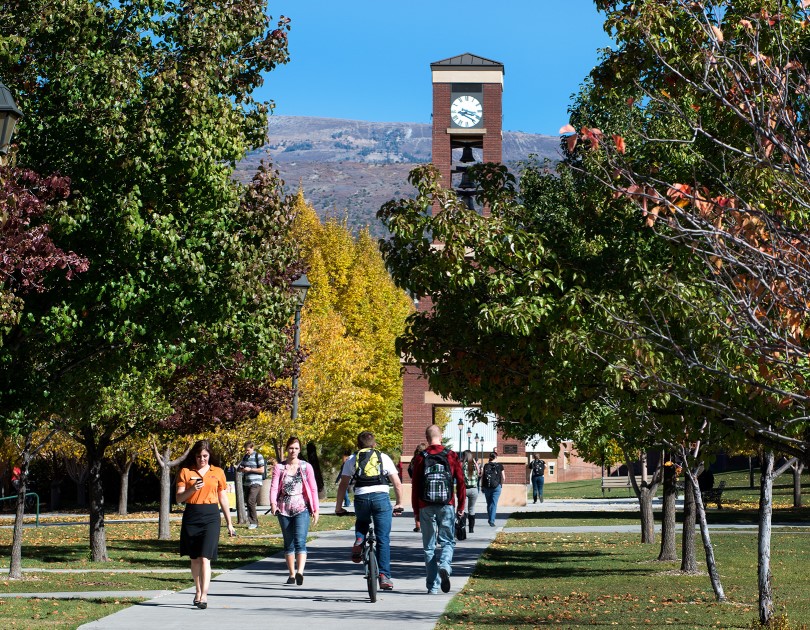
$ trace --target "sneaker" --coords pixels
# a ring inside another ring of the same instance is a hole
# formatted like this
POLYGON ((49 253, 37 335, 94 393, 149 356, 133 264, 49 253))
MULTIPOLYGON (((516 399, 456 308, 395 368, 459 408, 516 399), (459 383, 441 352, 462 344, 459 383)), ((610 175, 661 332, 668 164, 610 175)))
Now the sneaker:
POLYGON ((441 582, 440 586, 443 593, 449 592, 451 587, 449 575, 447 569, 441 568, 439 570, 439 574, 441 582))
POLYGON ((417 533, 421 532, 421 528, 418 526, 417 526, 413 528, 413 532, 417 532, 417 533))
POLYGON ((357 537, 354 544, 352 548, 352 552, 351 556, 352 562, 356 563, 360 563, 362 561, 362 557, 364 542, 364 538, 357 537))
POLYGON ((541 495, 540 499, 540 503, 543 503, 544 501, 543 497, 541 495))
POLYGON ((434 589, 428 589, 426 593, 430 595, 434 595, 438 594, 438 591, 434 589))
POLYGON ((248 529, 252 530, 253 529, 257 529, 258 527, 258 525, 254 523, 250 523, 252 524, 249 524, 248 529))
POLYGON ((491 521, 488 523, 490 527, 494 527, 495 525, 495 523, 491 521))
POLYGON ((379 574, 379 588, 382 590, 393 590, 393 584, 390 578, 383 574, 379 574))

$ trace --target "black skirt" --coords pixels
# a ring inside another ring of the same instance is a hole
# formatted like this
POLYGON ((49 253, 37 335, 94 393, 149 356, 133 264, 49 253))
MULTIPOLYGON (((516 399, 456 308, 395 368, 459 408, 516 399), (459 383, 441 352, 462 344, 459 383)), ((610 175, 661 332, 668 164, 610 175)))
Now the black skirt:
POLYGON ((180 538, 180 556, 186 555, 193 559, 203 557, 213 561, 217 559, 218 543, 221 529, 219 508, 218 504, 187 504, 183 514, 180 538))

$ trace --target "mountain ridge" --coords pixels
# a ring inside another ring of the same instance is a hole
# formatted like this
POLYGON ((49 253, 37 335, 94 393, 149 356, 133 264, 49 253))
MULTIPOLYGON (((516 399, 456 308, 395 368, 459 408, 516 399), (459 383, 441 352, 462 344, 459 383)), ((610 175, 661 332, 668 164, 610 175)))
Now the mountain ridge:
MULTIPOLYGON (((286 192, 295 192, 301 185, 307 200, 321 217, 334 216, 344 219, 353 231, 368 227, 372 235, 379 237, 385 236, 385 229, 375 217, 380 206, 390 199, 413 196, 415 192, 407 181, 408 172, 416 165, 429 162, 431 158, 432 125, 425 123, 373 122, 345 119, 271 115, 268 119, 268 141, 264 146, 251 152, 237 165, 235 175, 240 181, 249 182, 260 161, 269 159, 283 178, 286 192)), ((508 131, 503 131, 503 161, 511 170, 516 171, 519 163, 533 155, 540 159, 559 160, 559 137, 508 131)), ((480 151, 476 151, 476 159, 481 160, 480 151)))

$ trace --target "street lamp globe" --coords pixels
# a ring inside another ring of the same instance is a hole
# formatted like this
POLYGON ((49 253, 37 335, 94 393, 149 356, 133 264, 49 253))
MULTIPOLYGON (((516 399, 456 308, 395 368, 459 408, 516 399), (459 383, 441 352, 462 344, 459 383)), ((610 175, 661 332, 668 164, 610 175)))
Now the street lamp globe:
POLYGON ((5 155, 8 151, 13 134, 18 120, 22 117, 22 113, 17 106, 10 91, 5 85, 0 82, 0 155, 5 155))
POLYGON ((307 293, 311 285, 307 278, 306 274, 303 274, 290 284, 296 293, 297 301, 297 310, 303 308, 307 293))

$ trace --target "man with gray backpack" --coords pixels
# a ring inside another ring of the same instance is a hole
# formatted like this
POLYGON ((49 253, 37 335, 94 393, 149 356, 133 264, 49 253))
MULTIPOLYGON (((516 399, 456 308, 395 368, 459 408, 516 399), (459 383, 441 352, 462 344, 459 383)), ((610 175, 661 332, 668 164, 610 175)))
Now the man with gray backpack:
POLYGON ((426 583, 428 594, 437 594, 439 589, 446 593, 450 590, 451 565, 455 546, 455 528, 456 516, 462 517, 466 498, 465 480, 458 455, 442 445, 442 430, 435 424, 426 428, 427 447, 423 452, 414 456, 412 482, 412 506, 421 528, 427 574, 426 583))

